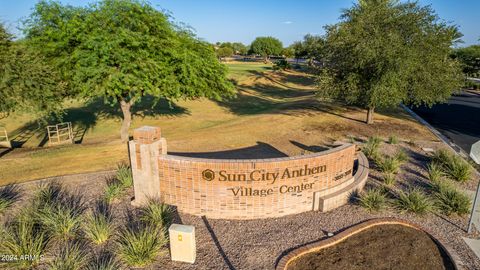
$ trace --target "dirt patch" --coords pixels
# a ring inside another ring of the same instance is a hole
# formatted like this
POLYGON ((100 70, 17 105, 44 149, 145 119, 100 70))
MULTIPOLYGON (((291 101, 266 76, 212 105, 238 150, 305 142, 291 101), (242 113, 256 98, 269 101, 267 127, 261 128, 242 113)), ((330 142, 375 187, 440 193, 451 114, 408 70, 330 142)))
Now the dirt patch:
POLYGON ((430 269, 434 270, 447 269, 454 269, 453 263, 445 252, 424 232, 406 226, 398 225, 379 225, 354 235, 334 246, 304 255, 296 259, 289 264, 288 270, 339 269, 348 269, 352 270, 369 269, 430 269))

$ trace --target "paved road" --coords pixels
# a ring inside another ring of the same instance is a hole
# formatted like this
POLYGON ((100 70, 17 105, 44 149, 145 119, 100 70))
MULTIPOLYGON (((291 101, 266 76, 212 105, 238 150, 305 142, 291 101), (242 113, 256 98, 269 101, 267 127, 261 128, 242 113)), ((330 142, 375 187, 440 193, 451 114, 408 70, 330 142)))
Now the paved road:
POLYGON ((454 96, 445 104, 440 104, 436 105, 431 108, 422 107, 416 108, 412 108, 415 112, 437 129, 459 146, 468 153, 470 153, 470 148, 472 144, 480 140, 480 94, 471 92, 462 92, 462 93, 454 96))

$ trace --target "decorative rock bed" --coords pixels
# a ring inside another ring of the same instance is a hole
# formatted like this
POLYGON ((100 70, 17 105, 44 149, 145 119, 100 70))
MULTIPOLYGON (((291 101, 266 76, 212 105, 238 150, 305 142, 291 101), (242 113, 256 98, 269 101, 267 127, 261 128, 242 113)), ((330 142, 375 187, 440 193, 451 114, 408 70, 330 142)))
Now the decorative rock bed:
POLYGON ((276 267, 277 270, 322 269, 343 269, 347 266, 351 269, 430 269, 458 269, 455 257, 447 247, 418 225, 400 219, 390 218, 381 218, 367 221, 353 226, 332 237, 294 249, 281 258, 276 267))

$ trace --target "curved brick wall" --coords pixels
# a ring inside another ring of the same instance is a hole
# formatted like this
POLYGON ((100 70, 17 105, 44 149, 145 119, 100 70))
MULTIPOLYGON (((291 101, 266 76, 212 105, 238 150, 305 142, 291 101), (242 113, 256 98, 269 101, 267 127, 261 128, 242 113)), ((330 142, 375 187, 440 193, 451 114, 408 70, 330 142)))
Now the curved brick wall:
POLYGON ((283 158, 234 160, 192 158, 168 155, 166 149, 166 140, 160 137, 160 129, 145 127, 135 131, 134 140, 130 142, 131 165, 134 177, 135 203, 142 204, 150 197, 158 197, 168 204, 175 205, 180 212, 212 218, 237 219, 247 219, 276 217, 313 210, 326 211, 346 203, 349 193, 355 189, 362 188, 368 174, 365 174, 365 160, 360 159, 360 170, 363 175, 362 179, 356 179, 352 176, 355 157, 355 145, 348 144, 326 151, 309 155, 283 158))

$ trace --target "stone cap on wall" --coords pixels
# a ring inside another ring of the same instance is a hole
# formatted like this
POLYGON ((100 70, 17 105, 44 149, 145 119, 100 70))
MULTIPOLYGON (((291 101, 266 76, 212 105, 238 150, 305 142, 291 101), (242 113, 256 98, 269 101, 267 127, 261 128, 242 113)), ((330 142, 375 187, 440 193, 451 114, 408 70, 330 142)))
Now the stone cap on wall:
POLYGON ((309 159, 313 157, 316 157, 325 155, 345 149, 353 146, 353 144, 345 143, 345 144, 323 151, 305 155, 301 155, 286 157, 259 159, 212 159, 206 158, 190 157, 174 155, 164 155, 160 158, 167 159, 185 161, 199 162, 214 163, 244 163, 253 162, 257 163, 262 162, 276 162, 298 160, 309 159))
POLYGON ((161 139, 161 131, 160 127, 146 126, 145 126, 135 129, 134 128, 133 138, 135 142, 145 144, 150 144, 156 141, 161 139))

